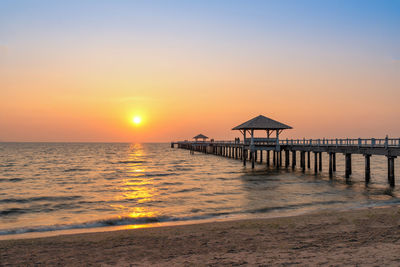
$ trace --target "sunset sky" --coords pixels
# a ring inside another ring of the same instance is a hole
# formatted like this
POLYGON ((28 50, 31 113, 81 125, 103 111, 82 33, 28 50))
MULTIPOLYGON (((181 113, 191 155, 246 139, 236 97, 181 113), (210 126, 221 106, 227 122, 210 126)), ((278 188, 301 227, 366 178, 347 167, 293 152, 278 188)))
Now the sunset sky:
POLYGON ((240 136, 230 128, 261 114, 275 119, 295 128, 283 134, 282 138, 363 137, 400 137, 400 1, 353 1, 349 0, 317 1, 237 1, 168 1, 36 1, 0 0, 0 141, 164 142, 188 139, 199 133, 221 140, 240 136), (133 123, 134 116, 142 118, 140 123, 133 123))

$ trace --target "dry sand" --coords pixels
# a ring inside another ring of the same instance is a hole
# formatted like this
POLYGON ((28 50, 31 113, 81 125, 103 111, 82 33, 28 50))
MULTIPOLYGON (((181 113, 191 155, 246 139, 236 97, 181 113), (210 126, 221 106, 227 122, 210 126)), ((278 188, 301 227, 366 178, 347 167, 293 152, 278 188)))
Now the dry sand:
POLYGON ((392 207, 342 212, 330 212, 282 218, 247 220, 152 228, 60 236, 42 238, 0 241, 0 265, 4 266, 13 265, 18 266, 29 265, 106 266, 110 265, 133 266, 234 266, 239 265, 262 266, 286 266, 290 265, 307 266, 400 266, 400 207, 392 207))

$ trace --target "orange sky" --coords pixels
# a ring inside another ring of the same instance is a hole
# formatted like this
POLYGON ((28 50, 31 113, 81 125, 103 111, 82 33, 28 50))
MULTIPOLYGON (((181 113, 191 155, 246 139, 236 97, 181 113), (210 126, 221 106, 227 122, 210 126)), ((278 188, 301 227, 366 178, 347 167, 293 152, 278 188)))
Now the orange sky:
POLYGON ((175 2, 175 8, 162 6, 161 2, 105 4, 97 5, 90 1, 83 6, 77 2, 65 7, 43 1, 42 6, 16 5, 11 1, 0 14, 0 141, 164 142, 187 139, 199 133, 218 139, 226 139, 238 136, 231 128, 260 114, 276 119, 295 128, 283 134, 282 138, 367 137, 400 137, 399 101, 400 97, 400 44, 398 31, 399 13, 391 13, 391 7, 382 8, 382 14, 370 13, 374 7, 371 2, 362 9, 344 5, 336 7, 336 13, 328 15, 312 1, 306 1, 310 6, 305 15, 299 6, 281 6, 277 3, 249 6, 239 1, 229 7, 223 0, 216 6, 175 2), (133 116, 141 116, 143 121, 138 127, 131 123, 133 116), (263 16, 263 9, 273 13, 273 17, 263 16))

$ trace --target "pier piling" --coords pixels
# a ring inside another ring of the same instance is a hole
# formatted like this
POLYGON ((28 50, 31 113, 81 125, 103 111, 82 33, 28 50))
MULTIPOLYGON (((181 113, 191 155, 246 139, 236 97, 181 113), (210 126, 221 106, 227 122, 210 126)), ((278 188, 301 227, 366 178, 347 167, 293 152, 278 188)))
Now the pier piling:
POLYGON ((322 171, 322 152, 319 152, 319 171, 322 171))
POLYGON ((295 169, 296 165, 296 151, 294 150, 292 150, 292 169, 295 169))
POLYGON ((301 151, 300 154, 301 167, 303 172, 305 172, 305 151, 301 151))
POLYGON ((351 174, 351 155, 350 153, 346 153, 345 156, 345 178, 349 178, 351 174))
POLYGON ((391 156, 387 156, 388 160, 388 180, 390 187, 394 187, 395 185, 395 181, 394 164, 394 159, 397 157, 391 156))
POLYGON ((367 154, 364 155, 365 159, 365 183, 368 184, 369 184, 371 176, 370 171, 370 159, 371 155, 367 154))
POLYGON ((289 150, 285 150, 285 168, 288 168, 289 166, 289 150))
POLYGON ((318 152, 314 152, 314 171, 316 175, 318 172, 318 158, 317 156, 318 152))

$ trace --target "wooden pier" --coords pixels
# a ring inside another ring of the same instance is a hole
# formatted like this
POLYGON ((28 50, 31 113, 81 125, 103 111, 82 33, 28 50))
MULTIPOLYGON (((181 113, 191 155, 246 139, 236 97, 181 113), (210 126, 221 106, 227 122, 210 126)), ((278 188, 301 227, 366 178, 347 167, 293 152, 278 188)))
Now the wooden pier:
POLYGON ((326 153, 329 155, 328 166, 328 173, 331 178, 336 170, 336 154, 339 153, 345 155, 345 178, 349 179, 352 173, 352 154, 362 154, 365 159, 365 184, 370 183, 371 173, 370 169, 371 155, 387 156, 388 179, 388 183, 391 187, 395 187, 394 159, 400 155, 400 138, 368 139, 295 139, 280 140, 279 137, 280 132, 285 129, 291 129, 291 127, 265 117, 261 115, 234 128, 232 130, 240 130, 243 135, 243 140, 236 139, 233 141, 216 141, 203 139, 203 141, 185 141, 171 142, 171 146, 190 150, 191 152, 196 151, 241 160, 245 167, 247 162, 251 162, 251 167, 254 168, 255 163, 263 163, 264 159, 266 165, 278 168, 284 167, 289 169, 290 165, 293 169, 297 167, 297 153, 300 157, 300 167, 304 173, 307 167, 310 170, 312 165, 315 173, 321 172, 323 167, 322 160, 322 153, 326 153), (254 130, 264 130, 267 134, 267 138, 254 138, 254 130), (311 153, 314 154, 314 164, 311 163, 311 153), (246 138, 246 133, 250 134, 251 138, 246 138), (275 137, 270 136, 274 131, 275 137), (281 159, 284 157, 284 165, 281 159), (265 160, 262 154, 266 155, 265 160))

